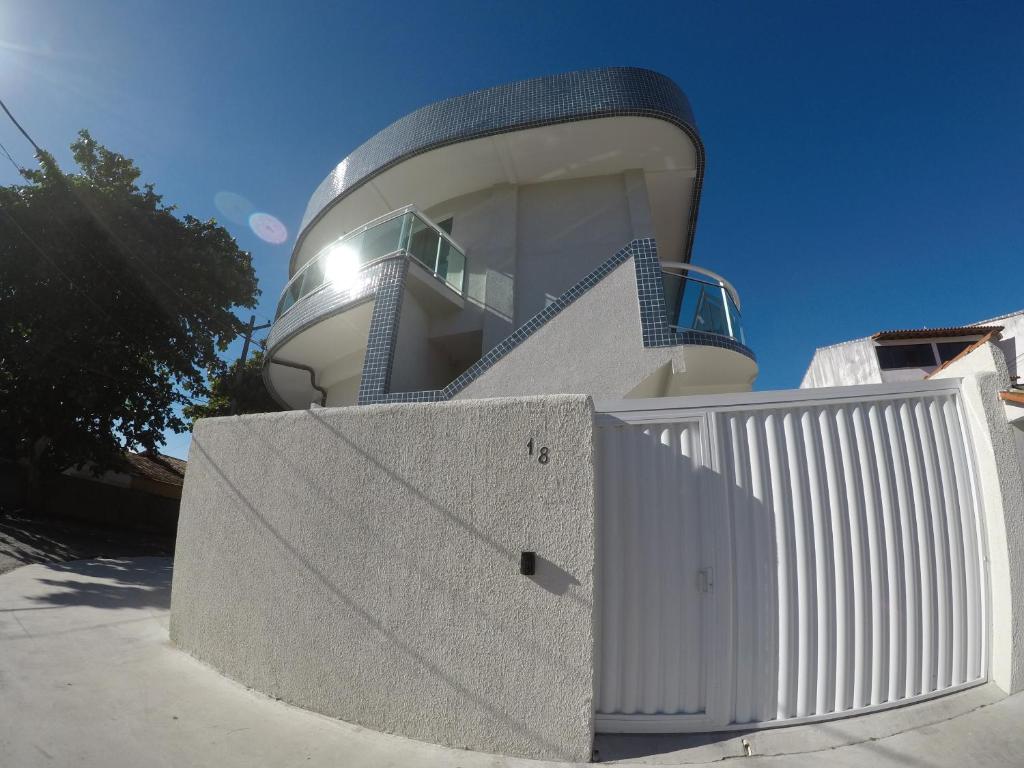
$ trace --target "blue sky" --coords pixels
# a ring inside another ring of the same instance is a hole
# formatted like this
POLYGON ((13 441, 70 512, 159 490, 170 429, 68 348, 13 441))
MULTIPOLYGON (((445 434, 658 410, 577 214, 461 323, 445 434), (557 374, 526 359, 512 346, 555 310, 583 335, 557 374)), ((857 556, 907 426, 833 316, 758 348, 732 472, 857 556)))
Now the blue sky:
MULTIPOLYGON (((815 347, 887 328, 959 324, 1024 308, 1024 295, 1018 289, 1024 254, 1024 3, 568 2, 460 3, 142 2, 0 1, 0 94, 37 141, 69 165, 68 146, 79 128, 138 162, 146 179, 183 211, 221 220, 254 257, 263 292, 258 317, 269 318, 284 280, 295 230, 312 189, 341 158, 379 129, 417 107, 462 92, 543 74, 606 65, 643 65, 673 77, 689 95, 707 151, 708 165, 693 260, 729 276, 742 295, 748 340, 760 357, 759 389, 796 387, 815 347), (289 240, 274 247, 222 215, 213 202, 218 192, 239 194, 286 224, 289 240)), ((1 123, 0 140, 23 165, 31 162, 31 149, 10 124, 1 123)), ((188 436, 171 437, 167 452, 184 456, 188 436)), ((14 182, 13 168, 0 163, 0 184, 14 182)))

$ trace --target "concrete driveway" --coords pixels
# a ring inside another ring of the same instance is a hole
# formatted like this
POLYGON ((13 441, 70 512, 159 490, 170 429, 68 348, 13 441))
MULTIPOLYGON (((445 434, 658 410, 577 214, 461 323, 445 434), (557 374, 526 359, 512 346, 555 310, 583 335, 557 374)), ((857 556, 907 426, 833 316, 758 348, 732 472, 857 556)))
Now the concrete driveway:
MULTIPOLYGON (((167 634, 171 559, 152 557, 25 566, 0 576, 0 767, 77 766, 88 768, 282 766, 459 766, 466 768, 557 765, 443 748, 368 730, 298 709, 246 690, 169 645, 167 634)), ((992 686, 984 686, 917 705, 818 725, 693 737, 646 736, 598 737, 599 759, 627 764, 708 765, 736 759, 744 766, 956 766, 1024 766, 1024 696, 1005 698, 992 686), (747 757, 743 739, 747 738, 754 756, 747 757)))

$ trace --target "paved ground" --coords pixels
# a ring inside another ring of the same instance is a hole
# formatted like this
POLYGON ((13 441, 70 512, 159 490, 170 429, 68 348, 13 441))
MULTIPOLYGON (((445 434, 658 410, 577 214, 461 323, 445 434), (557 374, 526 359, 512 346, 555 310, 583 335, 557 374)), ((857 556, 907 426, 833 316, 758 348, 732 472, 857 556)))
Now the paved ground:
MULTIPOLYGON (((374 732, 297 709, 244 689, 170 646, 167 636, 171 560, 151 557, 25 566, 0 576, 0 767, 74 766, 101 768, 308 766, 523 768, 555 765, 442 748, 374 732)), ((1024 766, 1024 696, 1004 698, 994 688, 985 686, 914 706, 819 725, 700 737, 601 737, 598 742, 601 760, 701 766, 739 759, 740 765, 791 768, 808 766, 945 766, 954 767, 1024 766), (748 738, 755 756, 746 758, 742 738, 748 738)))
POLYGON ((156 555, 171 555, 173 550, 174 539, 151 534, 110 531, 51 521, 43 521, 11 516, 0 516, 0 575, 28 563, 59 562, 100 557, 156 555))

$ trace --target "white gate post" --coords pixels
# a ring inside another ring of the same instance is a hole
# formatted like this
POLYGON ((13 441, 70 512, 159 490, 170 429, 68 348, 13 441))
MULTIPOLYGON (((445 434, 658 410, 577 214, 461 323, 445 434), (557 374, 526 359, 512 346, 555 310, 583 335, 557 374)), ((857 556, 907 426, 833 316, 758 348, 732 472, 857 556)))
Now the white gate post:
POLYGON ((993 343, 987 343, 935 374, 934 379, 960 378, 963 403, 974 452, 983 510, 990 576, 991 624, 990 679, 1006 692, 1012 694, 1024 689, 1024 479, 1013 436, 998 392, 1009 387, 1009 377, 1003 353, 993 343))

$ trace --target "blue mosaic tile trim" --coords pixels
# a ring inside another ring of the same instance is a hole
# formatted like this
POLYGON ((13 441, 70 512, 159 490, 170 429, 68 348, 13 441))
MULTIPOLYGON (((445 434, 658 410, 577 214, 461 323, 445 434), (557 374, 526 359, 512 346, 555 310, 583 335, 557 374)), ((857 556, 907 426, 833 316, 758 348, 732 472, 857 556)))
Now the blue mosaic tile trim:
POLYGON ((329 284, 301 298, 273 323, 266 341, 266 348, 271 353, 299 332, 337 313, 347 311, 357 304, 369 298, 377 291, 384 262, 367 267, 360 273, 358 282, 351 287, 340 289, 333 285, 329 284))
MULTIPOLYGON (((365 400, 361 386, 359 404, 426 402, 449 400, 584 294, 629 258, 634 258, 643 342, 645 347, 662 347, 684 345, 714 346, 733 350, 756 361, 754 352, 734 339, 700 331, 676 331, 669 324, 659 261, 655 241, 649 238, 633 241, 517 329, 443 389, 412 392, 388 393, 385 388, 374 391, 367 390, 365 400)), ((397 308, 396 315, 393 332, 397 332, 397 308)), ((393 359, 393 341, 390 354, 393 359)))
POLYGON ((388 390, 393 363, 401 311, 401 306, 410 259, 404 256, 383 262, 377 285, 376 299, 371 317, 366 352, 357 399, 358 404, 376 402, 380 395, 388 390))
POLYGON ((548 125, 617 116, 651 117, 671 123, 688 135, 695 145, 696 176, 683 258, 688 259, 691 251, 705 166, 705 154, 689 101, 677 84, 660 73, 638 68, 616 67, 572 72, 531 79, 472 92, 425 106, 396 121, 359 146, 332 171, 312 195, 304 214, 289 270, 294 272, 294 261, 309 227, 337 202, 380 173, 412 157, 440 147, 482 137, 548 125))
POLYGON ((630 246, 634 259, 643 343, 645 347, 660 347, 673 345, 671 335, 662 279, 662 269, 658 259, 655 241, 649 238, 633 241, 630 246))

